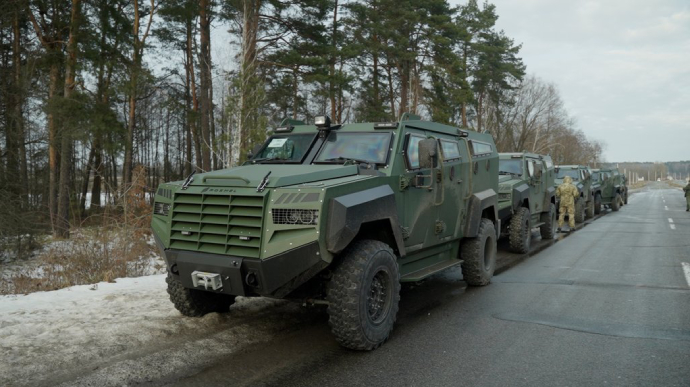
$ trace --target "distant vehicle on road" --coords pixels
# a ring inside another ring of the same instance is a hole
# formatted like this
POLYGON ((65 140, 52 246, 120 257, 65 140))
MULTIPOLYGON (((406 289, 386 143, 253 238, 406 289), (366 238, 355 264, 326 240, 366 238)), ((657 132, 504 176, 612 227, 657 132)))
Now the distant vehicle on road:
POLYGON ((594 169, 592 174, 593 180, 599 181, 601 185, 601 193, 598 198, 595 198, 595 212, 598 214, 601 210, 602 206, 608 206, 614 211, 618 211, 621 205, 628 203, 628 192, 625 175, 621 174, 617 168, 604 168, 600 169, 594 169))

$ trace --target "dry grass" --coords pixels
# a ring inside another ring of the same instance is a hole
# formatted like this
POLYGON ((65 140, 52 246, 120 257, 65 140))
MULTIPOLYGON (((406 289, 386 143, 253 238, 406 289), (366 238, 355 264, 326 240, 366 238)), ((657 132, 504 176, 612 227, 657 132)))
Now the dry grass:
POLYGON ((117 278, 141 276, 161 272, 162 266, 154 259, 157 252, 154 245, 149 244, 150 236, 151 206, 145 201, 145 171, 138 167, 133 172, 133 183, 125 193, 116 207, 106 208, 104 212, 82 222, 82 227, 72 230, 70 240, 55 240, 45 249, 26 267, 3 275, 0 279, 0 294, 25 294, 38 291, 48 291, 76 285, 92 284, 104 281, 110 282, 117 278), (83 227, 84 224, 100 224, 99 226, 83 227))
POLYGON ((645 187, 648 183, 647 181, 639 181, 641 182, 636 182, 629 184, 628 183, 628 188, 631 189, 637 189, 645 187))
POLYGON ((109 282, 121 277, 135 277, 153 273, 161 270, 153 258, 154 247, 148 244, 146 235, 121 228, 89 228, 74 232, 71 240, 54 242, 38 256, 33 266, 11 274, 0 282, 0 294, 25 294, 38 291, 48 291, 76 285, 97 283, 103 281, 109 282))

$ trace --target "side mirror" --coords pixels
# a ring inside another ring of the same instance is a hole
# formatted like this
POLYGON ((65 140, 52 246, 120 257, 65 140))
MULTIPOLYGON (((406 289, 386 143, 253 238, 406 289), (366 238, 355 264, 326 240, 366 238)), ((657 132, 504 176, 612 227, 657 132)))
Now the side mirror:
POLYGON ((535 177, 537 180, 541 179, 543 171, 541 165, 537 163, 536 165, 535 163, 535 177))
POLYGON ((425 169, 436 168, 438 159, 438 143, 436 139, 430 138, 432 139, 424 139, 419 142, 419 158, 420 168, 425 169))
POLYGON ((248 159, 250 159, 251 160, 255 155, 259 153, 263 146, 263 144, 256 144, 248 155, 248 159))

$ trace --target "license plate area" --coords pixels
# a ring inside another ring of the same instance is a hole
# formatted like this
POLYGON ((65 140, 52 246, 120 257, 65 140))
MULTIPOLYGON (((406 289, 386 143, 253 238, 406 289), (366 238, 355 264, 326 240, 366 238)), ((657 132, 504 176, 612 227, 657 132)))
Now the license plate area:
POLYGON ((200 271, 193 271, 191 275, 192 277, 192 282, 194 287, 202 287, 206 290, 210 289, 215 290, 219 290, 223 287, 221 278, 220 274, 200 271))

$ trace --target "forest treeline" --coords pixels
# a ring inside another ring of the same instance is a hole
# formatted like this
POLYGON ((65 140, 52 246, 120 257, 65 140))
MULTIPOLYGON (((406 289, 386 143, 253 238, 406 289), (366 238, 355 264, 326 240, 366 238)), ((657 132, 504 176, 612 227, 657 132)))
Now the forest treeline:
POLYGON ((592 163, 600 160, 603 146, 577 130, 555 86, 530 75, 520 57, 521 46, 495 26, 499 13, 494 5, 471 0, 457 8, 443 0, 6 0, 0 4, 0 133, 0 238, 18 237, 46 229, 59 237, 69 237, 70 227, 106 205, 117 204, 132 184, 134 168, 141 165, 149 192, 160 182, 181 179, 195 171, 207 171, 236 165, 285 118, 312 121, 315 115, 328 114, 334 122, 395 121, 404 111, 418 114, 426 119, 492 133, 500 151, 532 151, 551 154, 557 163, 592 163), (235 52, 233 63, 217 63, 212 56, 213 47, 235 52), (217 30, 229 30, 230 40, 213 40, 217 30))

